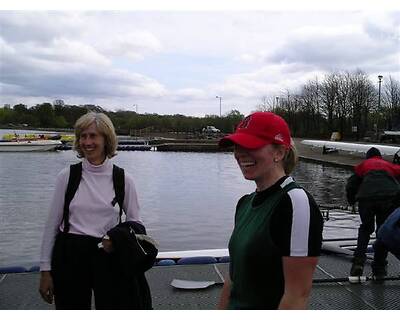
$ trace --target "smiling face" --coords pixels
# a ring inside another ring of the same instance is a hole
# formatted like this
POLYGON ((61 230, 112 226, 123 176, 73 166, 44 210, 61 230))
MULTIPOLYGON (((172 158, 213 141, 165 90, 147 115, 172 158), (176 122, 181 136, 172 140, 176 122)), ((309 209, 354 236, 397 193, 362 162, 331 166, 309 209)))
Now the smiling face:
POLYGON ((90 126, 83 130, 80 134, 79 141, 79 145, 82 151, 85 158, 91 163, 95 165, 99 165, 104 162, 106 156, 105 153, 105 138, 98 130, 94 121, 90 126))
POLYGON ((277 146, 270 144, 258 149, 247 149, 235 144, 234 155, 236 160, 240 168, 245 179, 255 181, 258 191, 264 190, 275 183, 278 180, 285 175, 282 161, 285 155, 285 150, 283 146, 277 146))

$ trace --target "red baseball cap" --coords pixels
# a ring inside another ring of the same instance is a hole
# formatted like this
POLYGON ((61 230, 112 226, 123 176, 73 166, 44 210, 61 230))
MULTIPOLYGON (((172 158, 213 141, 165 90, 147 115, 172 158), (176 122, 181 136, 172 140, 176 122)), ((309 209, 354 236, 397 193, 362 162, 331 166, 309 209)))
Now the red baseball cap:
POLYGON ((219 142, 219 147, 227 147, 235 144, 248 149, 258 149, 268 144, 281 144, 289 148, 291 143, 290 130, 285 120, 281 117, 271 112, 256 112, 244 118, 238 125, 234 133, 223 137, 219 142))

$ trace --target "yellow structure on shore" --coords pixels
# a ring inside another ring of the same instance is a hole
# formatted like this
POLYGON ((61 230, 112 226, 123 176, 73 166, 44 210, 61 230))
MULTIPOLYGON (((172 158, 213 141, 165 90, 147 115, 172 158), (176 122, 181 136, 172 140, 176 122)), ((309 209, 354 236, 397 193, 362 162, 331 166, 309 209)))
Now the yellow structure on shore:
POLYGON ((2 139, 6 141, 26 141, 47 140, 59 140, 64 143, 73 143, 74 139, 74 135, 68 134, 61 135, 59 134, 36 134, 30 133, 24 134, 12 133, 8 133, 3 135, 2 139))

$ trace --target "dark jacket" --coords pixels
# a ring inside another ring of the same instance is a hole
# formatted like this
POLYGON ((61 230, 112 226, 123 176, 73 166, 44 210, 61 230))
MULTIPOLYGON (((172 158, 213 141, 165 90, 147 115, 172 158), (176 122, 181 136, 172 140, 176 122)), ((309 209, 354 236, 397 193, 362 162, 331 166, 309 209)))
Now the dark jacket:
POLYGON ((399 196, 400 196, 400 185, 396 178, 395 178, 387 172, 383 170, 370 170, 362 177, 356 174, 354 174, 348 179, 346 187, 346 193, 349 204, 353 205, 356 201, 365 200, 375 201, 376 200, 392 200, 399 196))
POLYGON ((377 233, 377 239, 383 243, 387 249, 399 259, 400 259, 400 207, 398 207, 386 220, 379 229, 377 233))
POLYGON ((126 309, 152 309, 152 304, 150 290, 144 272, 151 268, 155 262, 158 250, 154 241, 150 237, 146 236, 146 231, 144 226, 139 223, 130 221, 119 224, 115 227, 109 230, 107 234, 112 242, 113 248, 112 256, 117 270, 119 270, 119 281, 126 283, 124 298, 127 301, 121 305, 126 309))
POLYGON ((348 202, 351 205, 360 200, 365 201, 393 200, 398 196, 400 196, 400 185, 398 180, 400 177, 400 165, 394 164, 383 159, 378 148, 371 147, 366 154, 366 159, 356 166, 354 168, 354 174, 348 179, 346 187, 346 194, 348 202))

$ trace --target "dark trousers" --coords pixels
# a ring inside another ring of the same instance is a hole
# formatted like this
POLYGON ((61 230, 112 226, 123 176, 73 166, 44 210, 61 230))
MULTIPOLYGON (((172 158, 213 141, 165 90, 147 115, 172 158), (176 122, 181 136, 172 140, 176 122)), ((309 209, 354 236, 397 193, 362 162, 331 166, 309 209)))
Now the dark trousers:
MULTIPOLYGON (((358 232, 357 247, 353 256, 365 259, 366 257, 366 253, 371 234, 375 231, 377 231, 392 211, 391 200, 367 201, 359 200, 359 211, 361 222, 358 232), (375 229, 375 219, 376 221, 376 230, 375 229)), ((385 265, 388 252, 386 248, 379 242, 376 242, 374 246, 374 263, 377 265, 385 265)))
POLYGON ((100 239, 88 236, 69 234, 65 235, 61 233, 57 236, 54 247, 52 259, 52 269, 51 273, 53 278, 56 309, 73 309, 78 310, 87 309, 91 309, 92 295, 94 292, 95 309, 130 309, 129 303, 126 303, 126 297, 120 297, 119 293, 124 291, 124 284, 118 276, 120 272, 116 267, 112 259, 112 255, 98 249, 97 245, 100 241, 100 239), (125 304, 120 304, 122 300, 125 304))

